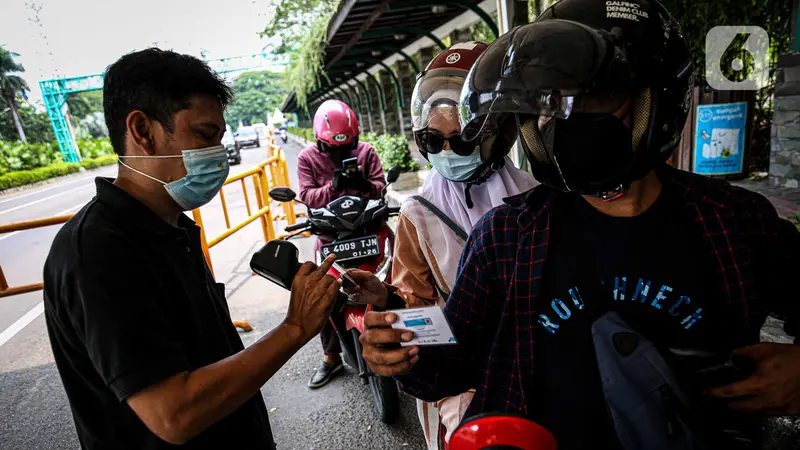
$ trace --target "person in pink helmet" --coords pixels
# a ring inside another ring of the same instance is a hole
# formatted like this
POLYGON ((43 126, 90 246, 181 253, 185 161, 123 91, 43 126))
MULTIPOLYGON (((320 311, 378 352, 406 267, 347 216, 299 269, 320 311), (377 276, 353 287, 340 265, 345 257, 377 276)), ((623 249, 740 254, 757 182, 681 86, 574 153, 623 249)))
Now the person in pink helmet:
MULTIPOLYGON (((314 115, 313 128, 316 142, 303 150, 298 157, 299 199, 310 208, 321 208, 341 196, 352 195, 367 198, 379 198, 386 184, 382 166, 376 151, 370 144, 359 142, 359 125, 356 115, 349 106, 339 100, 327 100, 321 104, 314 115), (360 169, 354 172, 342 170, 342 161, 356 157, 360 169)), ((342 370, 341 348, 333 326, 328 322, 320 333, 324 354, 322 363, 313 374, 308 385, 312 388, 318 388, 324 385, 338 372, 342 370)))

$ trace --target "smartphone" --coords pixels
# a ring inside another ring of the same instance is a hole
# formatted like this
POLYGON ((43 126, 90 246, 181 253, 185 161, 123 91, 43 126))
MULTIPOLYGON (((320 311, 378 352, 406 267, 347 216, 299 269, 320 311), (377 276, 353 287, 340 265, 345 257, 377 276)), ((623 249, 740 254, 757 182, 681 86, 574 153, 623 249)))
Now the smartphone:
POLYGON ((357 157, 352 157, 342 161, 342 171, 346 176, 350 176, 360 171, 360 167, 358 163, 357 157))
POLYGON ((348 289, 357 285, 357 284, 350 276, 346 274, 347 269, 343 267, 338 263, 334 262, 332 266, 335 269, 340 273, 340 282, 343 288, 348 289))

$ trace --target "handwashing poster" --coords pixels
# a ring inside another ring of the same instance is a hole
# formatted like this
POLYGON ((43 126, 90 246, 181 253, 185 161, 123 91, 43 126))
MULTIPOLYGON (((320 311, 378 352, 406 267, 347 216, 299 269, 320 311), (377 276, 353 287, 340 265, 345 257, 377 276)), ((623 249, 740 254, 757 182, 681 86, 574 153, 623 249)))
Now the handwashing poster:
POLYGON ((743 171, 745 136, 745 128, 747 121, 747 102, 723 104, 703 105, 697 105, 696 130, 693 171, 698 174, 709 175, 718 175, 737 174, 743 171))

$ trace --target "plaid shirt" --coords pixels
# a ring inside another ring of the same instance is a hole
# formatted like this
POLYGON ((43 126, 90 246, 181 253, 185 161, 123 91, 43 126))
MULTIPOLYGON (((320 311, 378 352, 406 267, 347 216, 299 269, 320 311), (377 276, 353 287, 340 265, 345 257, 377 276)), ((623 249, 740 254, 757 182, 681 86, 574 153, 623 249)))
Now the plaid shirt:
MULTIPOLYGON (((489 212, 473 230, 461 259, 458 278, 444 310, 460 345, 446 348, 423 348, 418 363, 410 373, 397 378, 406 392, 427 401, 435 401, 473 388, 477 391, 464 417, 490 411, 528 413, 534 364, 535 332, 538 322, 537 302, 542 292, 543 274, 547 256, 553 202, 562 194, 541 185, 527 194, 506 199, 506 204, 489 212)), ((713 301, 723 302, 724 321, 729 325, 730 341, 737 346, 758 342, 759 331, 770 311, 789 317, 784 329, 794 336, 800 300, 794 280, 800 273, 800 235, 791 223, 779 218, 773 206, 761 195, 714 180, 664 166, 658 171, 662 181, 673 186, 685 203, 687 216, 705 238, 706 249, 716 263, 712 280, 719 294, 713 301)))

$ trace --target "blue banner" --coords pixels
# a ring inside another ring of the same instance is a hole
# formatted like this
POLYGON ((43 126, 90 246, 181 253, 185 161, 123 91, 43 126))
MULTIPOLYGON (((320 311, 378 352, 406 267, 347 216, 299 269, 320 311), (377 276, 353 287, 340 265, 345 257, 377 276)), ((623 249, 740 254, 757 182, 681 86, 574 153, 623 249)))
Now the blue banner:
POLYGON ((747 117, 747 102, 736 103, 705 105, 698 105, 695 125, 696 134, 695 138, 693 171, 698 174, 709 175, 717 175, 738 174, 743 171, 745 141, 747 117))

